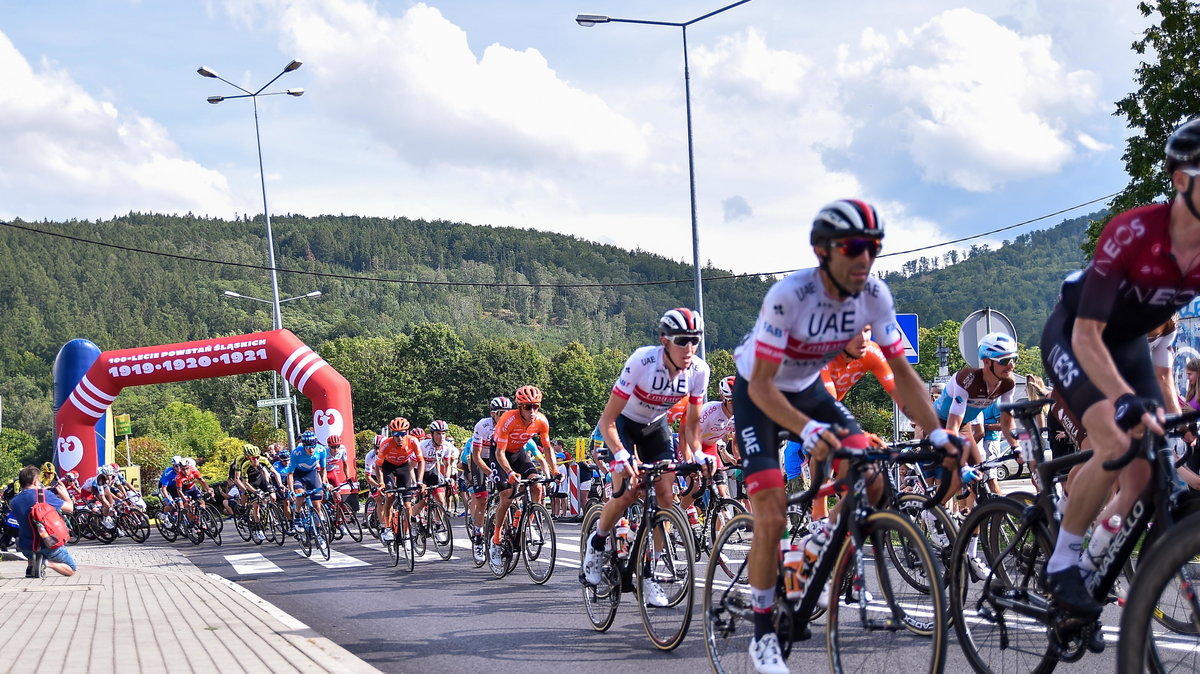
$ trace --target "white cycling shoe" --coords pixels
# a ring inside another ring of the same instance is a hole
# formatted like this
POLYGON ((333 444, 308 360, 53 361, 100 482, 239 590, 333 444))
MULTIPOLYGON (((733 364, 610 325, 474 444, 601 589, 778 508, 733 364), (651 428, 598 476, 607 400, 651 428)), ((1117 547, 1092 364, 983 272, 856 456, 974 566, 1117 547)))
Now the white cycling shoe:
POLYGON ((749 654, 755 671, 761 674, 789 674, 789 670, 782 656, 777 636, 774 632, 765 635, 760 639, 752 639, 749 648, 749 654))

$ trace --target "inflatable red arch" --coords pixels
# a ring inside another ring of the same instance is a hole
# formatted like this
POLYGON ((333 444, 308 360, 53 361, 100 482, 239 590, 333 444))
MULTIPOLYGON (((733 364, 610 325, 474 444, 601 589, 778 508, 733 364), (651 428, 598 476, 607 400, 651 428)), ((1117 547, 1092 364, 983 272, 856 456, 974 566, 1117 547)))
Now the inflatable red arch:
POLYGON ((94 475, 98 467, 95 426, 123 388, 134 386, 174 382, 275 370, 313 403, 312 427, 323 445, 330 435, 340 435, 346 448, 348 477, 355 477, 355 453, 351 390, 348 381, 316 353, 287 329, 174 344, 102 352, 57 411, 55 419, 56 450, 54 454, 55 462, 61 471, 76 470, 83 480, 94 475))

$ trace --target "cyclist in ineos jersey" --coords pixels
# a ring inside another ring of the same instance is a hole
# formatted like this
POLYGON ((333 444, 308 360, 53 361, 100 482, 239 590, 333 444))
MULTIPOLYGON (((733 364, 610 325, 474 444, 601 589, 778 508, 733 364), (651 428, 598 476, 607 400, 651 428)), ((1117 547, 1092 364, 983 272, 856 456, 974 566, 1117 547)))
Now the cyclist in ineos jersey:
MULTIPOLYGON (((612 456, 611 470, 614 496, 604 506, 595 531, 589 540, 583 563, 584 579, 592 585, 601 583, 602 551, 617 520, 638 496, 638 488, 625 488, 627 482, 638 479, 638 464, 676 459, 666 418, 670 408, 684 397, 688 400, 680 435, 680 456, 689 463, 700 450, 700 411, 709 382, 710 368, 696 353, 703 331, 703 321, 699 313, 687 308, 677 308, 666 312, 659 321, 659 344, 638 348, 628 358, 601 416, 598 427, 612 456)), ((675 472, 666 472, 658 479, 654 486, 659 506, 665 509, 673 508, 675 472)), ((665 592, 652 580, 648 589, 652 604, 666 601, 665 592)))
MULTIPOLYGON (((1200 118, 1192 118, 1175 129, 1165 144, 1165 170, 1176 194, 1169 203, 1144 206, 1115 215, 1097 239, 1094 257, 1086 268, 1069 276, 1062 285, 1061 299, 1045 325, 1041 343, 1043 362, 1056 393, 1074 420, 1081 422, 1095 452, 1074 479, 1054 551, 1046 566, 1051 593, 1059 607, 1082 620, 1098 619, 1103 609, 1086 588, 1080 566, 1083 536, 1102 506, 1118 473, 1106 470, 1102 463, 1123 456, 1133 438, 1148 430, 1162 436, 1163 394, 1155 373, 1146 336, 1200 293, 1200 217, 1195 190, 1200 171, 1200 118)), ((1122 488, 1141 492, 1150 474, 1145 461, 1136 460, 1122 474, 1122 488)))
MULTIPOLYGON (((873 206, 859 200, 841 200, 822 207, 813 222, 810 241, 820 266, 795 272, 774 284, 765 296, 756 325, 735 353, 738 374, 733 393, 736 429, 755 520, 749 560, 749 583, 755 627, 749 650, 754 668, 761 673, 786 674, 787 670, 775 632, 772 611, 779 568, 779 542, 784 531, 786 496, 778 451, 781 429, 800 437, 812 461, 824 461, 836 448, 866 449, 869 440, 847 408, 830 396, 820 378, 820 370, 869 324, 891 368, 905 414, 925 428, 935 428, 930 440, 954 453, 947 431, 937 428, 937 418, 923 383, 905 357, 890 291, 884 282, 869 275, 883 238, 883 226, 873 206)), ((882 480, 872 480, 867 493, 875 503, 882 495, 882 480)))

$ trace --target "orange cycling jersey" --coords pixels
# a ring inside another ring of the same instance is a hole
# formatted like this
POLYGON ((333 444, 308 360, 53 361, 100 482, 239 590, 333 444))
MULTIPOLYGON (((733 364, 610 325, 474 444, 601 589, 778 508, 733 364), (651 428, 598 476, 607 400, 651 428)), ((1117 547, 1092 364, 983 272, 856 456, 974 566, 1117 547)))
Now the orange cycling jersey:
POLYGON ((847 393, 868 371, 872 372, 886 391, 890 394, 895 388, 893 372, 884 357, 881 349, 875 342, 868 340, 864 343, 862 358, 854 359, 847 356, 844 350, 840 353, 821 370, 821 376, 826 388, 839 402, 847 393))
POLYGON ((405 465, 411 461, 415 462, 419 461, 420 454, 416 440, 410 436, 404 436, 398 443, 394 437, 386 437, 376 451, 377 455, 377 465, 382 467, 385 462, 395 465, 405 465))
POLYGON ((508 453, 515 453, 523 449, 528 440, 534 435, 538 435, 540 444, 545 451, 550 452, 549 439, 549 422, 543 414, 537 411, 531 421, 527 425, 522 418, 520 410, 515 409, 505 412, 496 423, 495 438, 497 448, 508 453))

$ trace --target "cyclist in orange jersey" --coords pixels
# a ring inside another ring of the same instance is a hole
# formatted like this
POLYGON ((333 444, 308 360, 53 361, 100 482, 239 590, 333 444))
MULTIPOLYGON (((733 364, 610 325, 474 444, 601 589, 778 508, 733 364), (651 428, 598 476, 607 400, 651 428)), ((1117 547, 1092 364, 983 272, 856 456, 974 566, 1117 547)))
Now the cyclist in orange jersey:
MULTIPOLYGON (((519 477, 530 478, 540 471, 524 448, 527 442, 536 435, 551 474, 556 474, 556 460, 549 441, 550 434, 548 420, 539 410, 542 400, 542 392, 536 386, 524 386, 516 391, 516 409, 504 413, 496 423, 495 433, 496 447, 495 458, 500 474, 510 482, 515 482, 519 477)), ((512 495, 510 490, 500 491, 490 554, 498 565, 501 552, 499 547, 501 533, 512 495)), ((534 502, 541 503, 544 498, 542 485, 534 485, 530 492, 534 502)))
MULTIPOLYGON (((379 472, 386 487, 412 487, 424 472, 425 464, 424 458, 414 438, 409 434, 410 424, 406 418, 398 417, 390 421, 388 428, 390 435, 382 441, 376 452, 379 472)), ((390 522, 391 509, 395 500, 395 494, 387 494, 380 509, 380 523, 390 522)), ((386 543, 392 541, 392 533, 389 527, 383 525, 381 532, 381 540, 386 543)))

